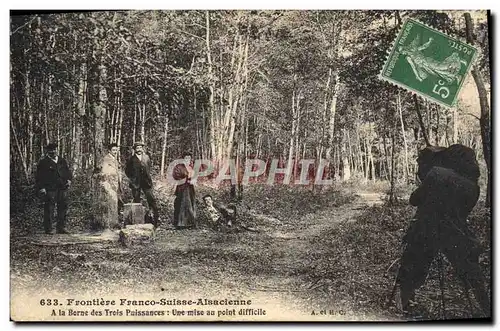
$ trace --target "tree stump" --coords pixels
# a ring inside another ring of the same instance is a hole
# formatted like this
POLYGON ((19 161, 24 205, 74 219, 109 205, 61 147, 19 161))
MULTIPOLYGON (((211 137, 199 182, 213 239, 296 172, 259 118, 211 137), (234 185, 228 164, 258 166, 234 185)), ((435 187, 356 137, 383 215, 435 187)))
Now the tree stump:
POLYGON ((155 236, 155 232, 153 224, 133 224, 131 225, 127 225, 124 229, 120 230, 119 235, 119 242, 124 246, 129 246, 137 244, 142 244, 147 243, 153 240, 155 236))
POLYGON ((144 224, 145 214, 145 210, 144 206, 140 203, 127 203, 125 204, 124 205, 124 217, 125 225, 144 224))

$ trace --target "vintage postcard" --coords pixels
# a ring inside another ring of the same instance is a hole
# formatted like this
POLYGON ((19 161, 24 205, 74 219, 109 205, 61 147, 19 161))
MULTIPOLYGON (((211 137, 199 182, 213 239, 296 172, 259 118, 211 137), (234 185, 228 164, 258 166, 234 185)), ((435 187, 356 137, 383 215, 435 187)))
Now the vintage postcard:
POLYGON ((202 321, 307 321, 311 322, 469 320, 492 322, 491 226, 490 13, 485 10, 460 11, 300 10, 133 10, 80 12, 10 12, 10 316, 12 322, 115 321, 197 322, 202 321))

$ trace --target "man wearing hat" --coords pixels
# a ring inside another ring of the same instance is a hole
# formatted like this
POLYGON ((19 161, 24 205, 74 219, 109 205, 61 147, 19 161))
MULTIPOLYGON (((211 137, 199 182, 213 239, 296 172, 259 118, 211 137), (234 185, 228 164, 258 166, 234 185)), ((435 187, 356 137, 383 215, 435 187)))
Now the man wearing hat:
POLYGON ((71 184, 72 174, 65 159, 57 155, 57 144, 51 143, 46 146, 46 155, 40 159, 37 167, 36 176, 36 187, 44 202, 44 229, 46 234, 52 234, 52 227, 55 207, 57 204, 57 225, 56 227, 57 233, 67 234, 65 227, 66 217, 68 205, 67 196, 67 190, 71 184))
POLYGON ((149 206, 153 212, 153 216, 154 218, 153 223, 156 228, 158 225, 159 214, 155 198, 152 191, 153 184, 150 173, 151 167, 151 162, 149 156, 144 151, 144 143, 140 142, 137 142, 133 144, 134 154, 128 161, 125 169, 125 173, 129 179, 129 184, 132 191, 133 199, 134 203, 141 203, 141 191, 143 191, 147 200, 149 206))

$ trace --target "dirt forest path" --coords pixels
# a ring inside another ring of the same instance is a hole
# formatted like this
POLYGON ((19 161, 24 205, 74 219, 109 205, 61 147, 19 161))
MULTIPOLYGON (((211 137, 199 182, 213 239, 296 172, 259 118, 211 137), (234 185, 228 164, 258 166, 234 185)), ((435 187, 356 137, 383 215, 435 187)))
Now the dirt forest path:
MULTIPOLYGON (((339 206, 323 207, 292 220, 282 220, 260 214, 263 220, 258 232, 221 233, 205 229, 179 230, 159 228, 154 243, 123 248, 113 243, 98 243, 37 247, 33 245, 33 239, 12 239, 11 250, 15 252, 11 262, 12 288, 19 288, 17 295, 29 296, 31 290, 52 295, 64 289, 74 288, 76 292, 88 297, 111 296, 132 298, 151 297, 172 299, 253 300, 250 308, 266 310, 266 315, 254 316, 234 316, 233 307, 221 306, 219 319, 280 320, 390 320, 396 318, 379 311, 372 311, 369 306, 362 310, 348 297, 336 296, 336 280, 328 276, 311 278, 310 273, 315 260, 329 258, 331 253, 317 241, 319 236, 353 221, 369 207, 383 202, 381 194, 372 192, 360 192, 353 201, 339 206), (33 255, 28 262, 36 266, 30 271, 22 256, 33 255), (70 261, 66 264, 61 262, 69 257, 70 261)), ((349 259, 349 252, 338 258, 342 260, 349 259)), ((339 277, 350 277, 339 270, 339 277)))
MULTIPOLYGON (((367 207, 382 203, 381 193, 369 192, 360 192, 354 201, 345 205, 323 209, 303 216, 291 225, 274 218, 268 218, 269 226, 259 233, 247 233, 255 237, 255 241, 249 241, 228 243, 226 247, 220 246, 216 248, 233 252, 240 252, 242 256, 256 259, 250 264, 260 266, 268 271, 257 275, 253 272, 236 272, 229 266, 211 264, 210 261, 197 267, 186 265, 174 271, 176 275, 173 282, 165 284, 164 290, 172 293, 193 283, 199 283, 198 291, 206 296, 217 298, 221 297, 252 298, 256 308, 263 307, 273 307, 271 314, 280 314, 282 318, 314 320, 385 320, 391 317, 373 312, 361 312, 352 309, 352 303, 347 299, 339 302, 337 298, 331 298, 322 288, 331 284, 331 280, 323 279, 313 281, 305 280, 304 275, 307 271, 311 253, 320 251, 322 248, 315 245, 315 238, 324 232, 349 222, 355 222, 357 218, 367 207)), ((183 248, 187 250, 194 245, 203 245, 200 241, 200 237, 186 241, 184 237, 173 240, 168 235, 154 243, 162 250, 183 248)))

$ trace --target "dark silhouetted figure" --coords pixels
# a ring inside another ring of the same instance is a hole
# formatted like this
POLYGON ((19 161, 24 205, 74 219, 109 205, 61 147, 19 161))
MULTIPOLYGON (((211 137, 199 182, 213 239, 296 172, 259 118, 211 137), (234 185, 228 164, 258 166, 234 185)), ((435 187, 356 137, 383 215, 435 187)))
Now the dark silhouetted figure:
POLYGON ((438 147, 428 147, 421 151, 417 161, 419 166, 418 175, 422 183, 412 194, 410 198, 410 203, 418 208, 415 216, 403 240, 406 244, 402 258, 397 280, 401 293, 401 303, 404 310, 408 312, 410 300, 414 299, 415 291, 424 283, 432 262, 440 250, 446 256, 466 288, 472 288, 485 317, 490 314, 490 302, 484 286, 484 277, 479 265, 479 257, 481 250, 479 242, 467 226, 467 217, 479 199, 479 188, 478 184, 479 168, 473 150, 463 145, 453 145, 448 148, 438 147))
POLYGON ((46 234, 52 234, 52 227, 55 209, 57 204, 57 222, 56 229, 57 233, 67 234, 65 227, 68 206, 67 191, 71 183, 72 178, 72 174, 65 159, 57 155, 57 144, 51 143, 46 146, 46 155, 42 157, 38 164, 36 174, 36 187, 41 198, 44 202, 44 229, 46 234))

